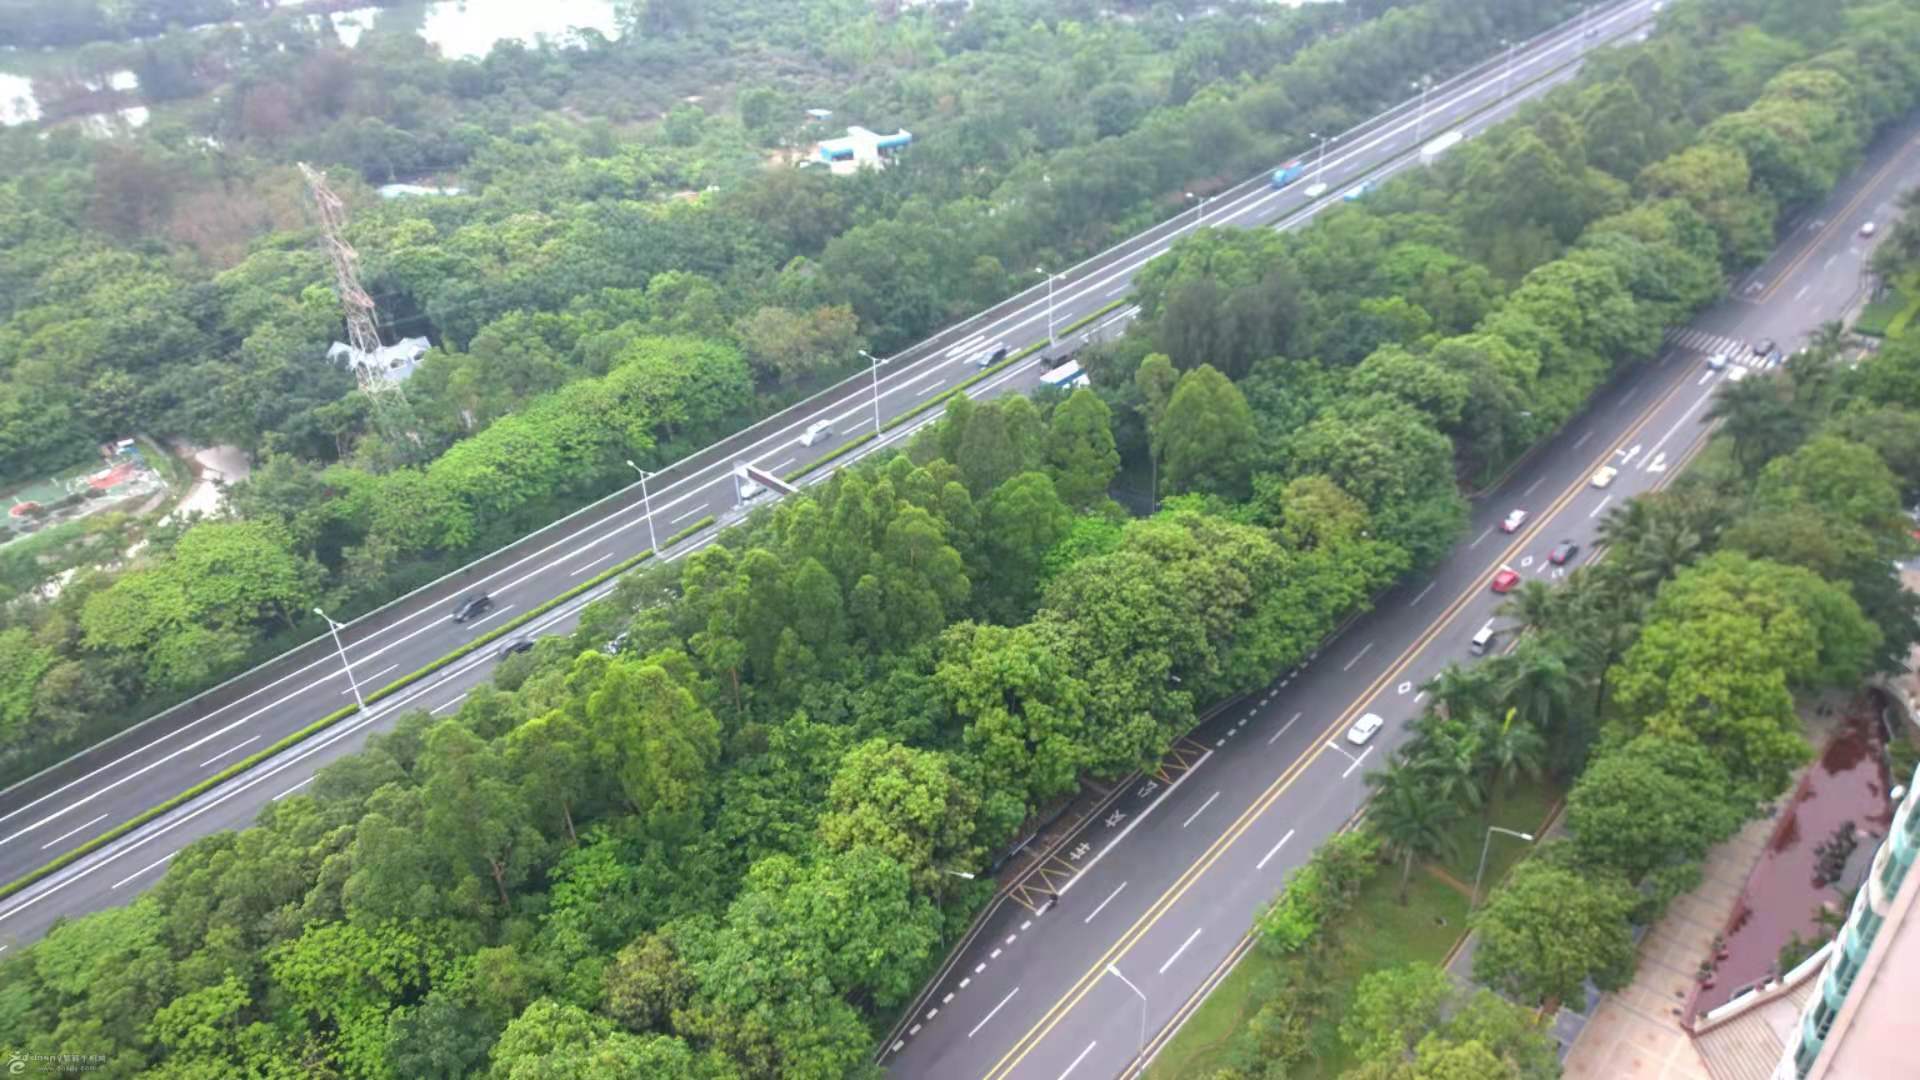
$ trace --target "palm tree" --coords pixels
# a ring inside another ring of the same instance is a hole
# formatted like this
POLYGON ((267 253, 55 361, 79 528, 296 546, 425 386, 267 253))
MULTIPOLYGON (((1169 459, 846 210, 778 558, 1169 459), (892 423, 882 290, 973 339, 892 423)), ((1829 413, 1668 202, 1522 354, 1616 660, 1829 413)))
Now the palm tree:
POLYGON ((1436 797, 1420 774, 1402 762, 1394 761, 1385 771, 1366 774, 1366 781, 1375 791, 1367 814, 1392 854, 1400 858, 1402 865, 1398 902, 1403 906, 1408 903, 1411 868, 1415 859, 1453 853, 1457 847, 1449 828, 1459 813, 1457 805, 1448 800, 1436 797))
POLYGON ((1498 613, 1516 621, 1519 630, 1541 632, 1553 629, 1559 624, 1563 609, 1561 598, 1552 586, 1541 580, 1527 580, 1501 604, 1498 613))
POLYGON ((1700 534, 1675 515, 1656 522, 1634 547, 1621 553, 1629 579, 1649 592, 1676 574, 1701 551, 1703 540, 1700 534))
POLYGON ((1578 679, 1561 654, 1537 638, 1527 640, 1512 658, 1511 673, 1501 688, 1501 699, 1510 716, 1517 715, 1537 732, 1545 736, 1561 729, 1571 715, 1578 679))
POLYGON ((1452 718, 1425 724, 1419 739, 1407 746, 1402 759, 1409 770, 1419 775, 1433 796, 1458 806, 1479 807, 1486 796, 1478 772, 1479 747, 1476 733, 1462 718, 1452 718))
POLYGON ((1702 421, 1721 421, 1726 434, 1734 441, 1733 458, 1749 476, 1756 475, 1765 463, 1798 445, 1805 433, 1805 421, 1786 396, 1782 385, 1778 380, 1756 378, 1722 386, 1702 421))
POLYGON ((1433 699, 1433 709, 1443 717, 1464 717, 1492 708, 1496 698, 1494 683, 1485 666, 1464 667, 1457 663, 1449 663, 1441 672, 1420 688, 1433 699))
MULTIPOLYGON (((1538 779, 1545 756, 1546 742, 1541 730, 1526 722, 1517 722, 1519 709, 1510 706, 1499 720, 1485 713, 1478 720, 1479 732, 1480 767, 1485 776, 1484 782, 1489 791, 1509 788, 1521 773, 1538 779)), ((1491 798, 1483 805, 1483 814, 1491 815, 1491 802, 1491 798)))

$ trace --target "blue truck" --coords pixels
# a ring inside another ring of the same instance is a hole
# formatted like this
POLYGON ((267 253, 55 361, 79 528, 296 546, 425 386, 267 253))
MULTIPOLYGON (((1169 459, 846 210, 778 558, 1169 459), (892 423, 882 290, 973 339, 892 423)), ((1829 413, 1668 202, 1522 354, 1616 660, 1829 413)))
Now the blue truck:
POLYGON ((1273 189, 1283 188, 1306 172, 1306 167, 1303 161, 1297 159, 1282 166, 1273 173, 1271 181, 1273 189))

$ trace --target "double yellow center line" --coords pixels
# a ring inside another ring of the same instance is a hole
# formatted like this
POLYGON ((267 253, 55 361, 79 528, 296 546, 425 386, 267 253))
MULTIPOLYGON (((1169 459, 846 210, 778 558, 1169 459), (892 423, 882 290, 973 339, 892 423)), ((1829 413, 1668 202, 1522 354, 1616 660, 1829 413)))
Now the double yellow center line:
MULTIPOLYGON (((1462 592, 1395 661, 1321 733, 1310 749, 1302 753, 1156 900, 986 1073, 987 1080, 1003 1079, 1090 992, 1109 964, 1121 959, 1154 926, 1286 790, 1326 751, 1329 739, 1424 650, 1460 610, 1486 587, 1478 574, 1474 583, 1462 592)), ((1504 565, 1537 536, 1544 526, 1587 486, 1590 475, 1614 454, 1614 445, 1637 437, 1658 411, 1692 383, 1683 376, 1648 405, 1622 435, 1611 441, 1551 506, 1500 555, 1497 565, 1504 565)))

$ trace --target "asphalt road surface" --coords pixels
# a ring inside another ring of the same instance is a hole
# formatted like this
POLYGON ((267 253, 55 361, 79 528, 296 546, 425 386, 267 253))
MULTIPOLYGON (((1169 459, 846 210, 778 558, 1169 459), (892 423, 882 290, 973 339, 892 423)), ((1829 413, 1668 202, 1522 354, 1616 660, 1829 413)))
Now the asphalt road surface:
MULTIPOLYGON (((876 389, 864 373, 660 472, 643 495, 636 484, 347 626, 341 634, 357 683, 371 689, 424 666, 498 625, 708 514, 727 526, 744 515, 733 468, 747 462, 779 475, 827 454, 845 440, 873 430, 875 396, 883 423, 976 372, 973 358, 1001 343, 1016 351, 1124 297, 1136 270, 1196 227, 1294 227, 1337 203, 1342 193, 1416 164, 1418 147, 1448 129, 1474 133, 1506 118, 1522 102, 1573 76, 1583 52, 1631 36, 1647 24, 1652 0, 1627 0, 1539 38, 1513 53, 1433 88, 1423 102, 1406 102, 1333 141, 1314 161, 1314 174, 1277 191, 1260 175, 1094 258, 887 360, 876 389), (455 624, 450 612, 459 598, 479 589, 491 594, 496 606, 481 619, 455 624), (834 436, 807 448, 798 441, 810 423, 832 421, 834 436), (1316 202, 1303 193, 1314 179, 1332 188, 1316 202)), ((17 879, 352 701, 345 670, 331 640, 323 633, 311 643, 0 793, 0 882, 17 879)), ((150 881, 172 852, 198 836, 251 821, 277 779, 293 782, 360 744, 364 735, 410 707, 431 706, 486 675, 492 651, 482 650, 424 682, 119 839, 0 903, 0 947, 39 936, 53 919, 119 903, 150 881)), ((976 397, 1031 389, 1054 360, 1080 342, 1122 332, 1133 309, 1126 308, 967 391, 976 397)), ((898 445, 938 414, 934 409, 835 463, 841 465, 898 445)), ((542 625, 567 626, 585 597, 546 615, 542 625)), ((677 558, 712 539, 711 528, 666 554, 677 558)))
MULTIPOLYGON (((1321 649, 1305 667, 1217 713, 1174 752, 1158 774, 1138 781, 1004 900, 969 947, 935 983, 882 1060, 901 1077, 1047 1080, 1122 1076, 1235 950, 1257 911, 1318 845, 1362 808, 1365 776, 1408 736, 1406 722, 1423 704, 1421 686, 1453 661, 1471 662, 1468 643, 1483 626, 1502 628, 1490 579, 1502 568, 1549 580, 1591 557, 1596 529, 1608 509, 1662 484, 1705 443, 1707 403, 1728 379, 1764 377, 1769 365, 1750 346, 1769 338, 1794 351, 1822 321, 1838 318, 1860 299, 1870 242, 1858 234, 1863 222, 1887 223, 1895 199, 1920 171, 1920 116, 1874 146, 1865 165, 1789 235, 1770 260, 1735 285, 1732 296, 1674 333, 1660 358, 1618 378, 1573 422, 1475 506, 1467 539, 1431 575, 1399 585, 1321 649), (1348 744, 1344 732, 1366 711, 1388 722, 1363 748, 1348 744), (1546 553, 1564 540, 1583 546, 1567 569, 1548 564, 1546 553), (1515 508, 1529 513, 1520 531, 1507 535, 1499 524, 1515 508), (1725 350, 1737 357, 1723 372, 1709 369, 1705 358, 1725 350), (1609 487, 1595 488, 1591 478, 1604 465, 1619 470, 1609 487)), ((1496 638, 1495 650, 1511 647, 1511 630, 1496 638)))

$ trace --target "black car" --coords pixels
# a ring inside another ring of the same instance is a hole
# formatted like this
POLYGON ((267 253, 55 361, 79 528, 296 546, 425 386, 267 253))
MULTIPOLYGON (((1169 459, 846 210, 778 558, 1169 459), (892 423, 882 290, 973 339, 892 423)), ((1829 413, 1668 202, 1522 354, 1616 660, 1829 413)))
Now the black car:
POLYGON ((499 646, 496 655, 498 660, 504 660, 513 655, 529 651, 533 648, 533 642, 527 637, 515 637, 506 641, 499 646))
POLYGON ((456 623, 463 623, 478 617, 494 607, 491 597, 484 593, 478 593, 470 596, 461 601, 454 611, 453 618, 456 623))
POLYGON ((1548 561, 1555 565, 1564 565, 1576 557, 1580 550, 1580 545, 1572 540, 1565 540, 1551 549, 1548 555, 1548 561))
POLYGON ((1763 339, 1754 344, 1752 350, 1754 354, 1763 357, 1768 356, 1774 352, 1776 345, 1773 339, 1763 339))
POLYGON ((1002 343, 992 354, 989 363, 997 363, 1005 359, 1009 352, 1009 347, 1002 343))

